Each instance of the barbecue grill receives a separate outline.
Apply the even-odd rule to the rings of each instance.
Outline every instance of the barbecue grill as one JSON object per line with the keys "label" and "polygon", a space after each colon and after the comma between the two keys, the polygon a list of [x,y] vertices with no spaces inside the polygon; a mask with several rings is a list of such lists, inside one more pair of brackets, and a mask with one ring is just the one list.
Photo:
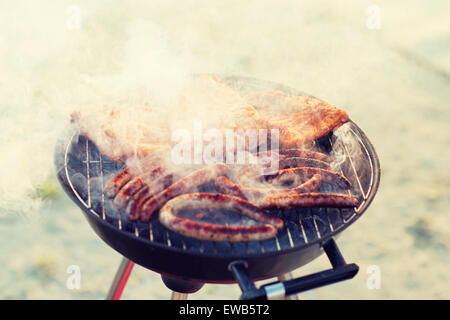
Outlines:
{"label": "barbecue grill", "polygon": [[[231,243],[198,240],[180,235],[162,226],[156,213],[149,223],[130,221],[122,210],[116,209],[102,191],[108,178],[124,166],[101,154],[95,144],[74,129],[65,139],[61,139],[56,148],[55,161],[58,178],[64,190],[81,209],[88,222],[100,238],[124,257],[108,296],[110,298],[119,298],[134,263],[159,273],[167,287],[176,292],[184,294],[197,291],[205,283],[238,283],[242,291],[242,299],[264,299],[284,297],[317,287],[352,278],[358,271],[358,265],[346,263],[334,240],[336,236],[362,216],[375,196],[380,180],[380,165],[374,148],[364,133],[353,121],[349,120],[341,134],[332,133],[315,141],[315,148],[320,152],[340,154],[343,160],[337,169],[352,182],[352,188],[346,192],[358,199],[360,204],[357,208],[301,208],[293,210],[271,212],[285,221],[285,228],[279,230],[275,238],[259,241]],[[280,90],[289,95],[306,95],[297,90],[271,82],[244,77],[221,77],[232,87],[244,93],[256,90]],[[325,251],[333,268],[304,277],[288,280],[286,274],[318,257]],[[279,281],[256,288],[254,281],[276,277]],[[333,186],[323,186],[321,191],[333,192]]]}

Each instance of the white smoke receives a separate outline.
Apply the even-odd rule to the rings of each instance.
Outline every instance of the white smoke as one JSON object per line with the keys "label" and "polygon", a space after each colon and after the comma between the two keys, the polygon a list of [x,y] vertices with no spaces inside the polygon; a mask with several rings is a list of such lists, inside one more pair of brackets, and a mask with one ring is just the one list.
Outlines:
{"label": "white smoke", "polygon": [[[66,30],[66,6],[43,1],[37,11],[27,10],[29,3],[21,3],[9,10],[10,16],[3,16],[2,33],[0,40],[1,76],[0,85],[0,212],[32,213],[43,203],[38,191],[51,183],[52,188],[57,188],[53,165],[53,155],[56,142],[69,124],[71,112],[86,103],[94,107],[102,107],[104,101],[121,102],[145,101],[148,96],[164,101],[170,98],[171,92],[182,87],[182,80],[190,72],[188,63],[171,35],[153,21],[135,19],[131,23],[127,17],[127,9],[118,5],[117,11],[109,10],[103,14],[101,7],[89,6],[91,11],[84,10],[80,30]],[[27,22],[25,27],[16,21],[18,17]],[[101,53],[97,58],[92,52]],[[42,12],[46,13],[42,20]]]}

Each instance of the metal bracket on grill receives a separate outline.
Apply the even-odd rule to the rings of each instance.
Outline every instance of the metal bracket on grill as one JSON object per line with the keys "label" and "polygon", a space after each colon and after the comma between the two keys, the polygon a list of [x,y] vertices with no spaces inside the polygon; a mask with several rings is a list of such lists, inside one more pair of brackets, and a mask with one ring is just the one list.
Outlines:
{"label": "metal bracket on grill", "polygon": [[245,300],[266,299],[279,299],[284,297],[341,281],[351,279],[357,274],[359,268],[355,263],[347,264],[340,252],[334,240],[331,239],[323,244],[323,248],[333,268],[320,272],[286,281],[276,282],[264,285],[260,288],[256,288],[254,283],[248,274],[247,269],[247,263],[241,260],[230,263],[229,268],[237,281],[242,291],[241,299]]}

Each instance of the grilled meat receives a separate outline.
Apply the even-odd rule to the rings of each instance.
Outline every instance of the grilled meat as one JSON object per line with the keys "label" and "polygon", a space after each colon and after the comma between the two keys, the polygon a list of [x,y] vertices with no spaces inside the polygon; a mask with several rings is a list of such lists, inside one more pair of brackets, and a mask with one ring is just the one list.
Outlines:
{"label": "grilled meat", "polygon": [[262,117],[268,121],[268,128],[276,128],[280,130],[280,146],[283,148],[293,148],[305,145],[308,142],[319,138],[336,129],[346,122],[349,118],[345,111],[329,104],[312,97],[300,96],[286,97],[281,91],[269,91],[265,92],[255,92],[246,96],[246,101],[256,107],[260,113]]}
{"label": "grilled meat", "polygon": [[[159,216],[160,222],[168,228],[184,235],[204,240],[237,242],[244,241],[264,240],[275,236],[278,229],[282,229],[284,224],[281,219],[268,215],[249,202],[239,198],[227,195],[211,193],[192,193],[179,196],[167,202],[160,211]],[[264,224],[265,225],[243,226],[228,226],[216,224],[200,222],[176,216],[177,212],[188,209],[198,209],[200,208],[209,208],[219,210],[226,210],[235,211],[239,213]]]}
{"label": "grilled meat", "polygon": [[272,174],[265,176],[265,179],[273,183],[282,184],[289,182],[297,183],[298,179],[307,179],[317,174],[321,176],[322,181],[329,184],[337,186],[344,189],[351,189],[351,184],[349,180],[341,174],[328,170],[319,168],[307,167],[298,167],[294,168],[283,169],[276,172]]}
{"label": "grilled meat", "polygon": [[332,193],[305,193],[301,194],[290,194],[271,196],[265,198],[261,200],[259,207],[263,209],[289,209],[299,207],[355,207],[359,205],[359,203],[357,199],[351,196],[342,194]]}
{"label": "grilled meat", "polygon": [[107,197],[111,199],[115,197],[115,196],[119,191],[126,183],[132,179],[133,175],[132,171],[130,168],[126,168],[117,173],[113,177],[108,180],[104,188],[104,192]]}
{"label": "grilled meat", "polygon": [[195,192],[198,187],[203,184],[214,180],[218,176],[224,175],[228,172],[229,168],[227,165],[219,163],[200,169],[180,179],[163,191],[147,200],[142,207],[140,215],[141,220],[145,222],[150,220],[153,214],[159,210],[166,202],[175,197],[186,193]]}
{"label": "grilled meat", "polygon": [[127,215],[130,220],[135,220],[139,218],[142,207],[147,200],[148,200],[170,186],[176,178],[177,176],[173,174],[169,174],[161,176],[151,183],[149,183],[129,200],[125,210]]}
{"label": "grilled meat", "polygon": [[216,177],[215,184],[219,191],[225,194],[231,195],[247,199],[256,204],[265,197],[275,195],[303,193],[315,191],[320,188],[320,183],[321,179],[320,175],[316,174],[312,178],[300,185],[296,187],[292,188],[261,188],[247,187],[239,185],[234,183],[224,176]]}
{"label": "grilled meat", "polygon": [[129,200],[131,196],[132,196],[149,183],[163,174],[163,170],[160,166],[142,175],[136,177],[127,182],[120,190],[115,196],[114,200],[114,204],[117,208],[121,208],[125,206]]}

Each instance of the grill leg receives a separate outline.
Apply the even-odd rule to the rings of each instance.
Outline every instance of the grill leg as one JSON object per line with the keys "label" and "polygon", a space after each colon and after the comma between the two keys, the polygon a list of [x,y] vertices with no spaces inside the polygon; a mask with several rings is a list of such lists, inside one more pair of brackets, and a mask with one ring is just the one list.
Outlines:
{"label": "grill leg", "polygon": [[171,300],[187,300],[188,298],[188,294],[176,292],[177,291],[172,291]]}
{"label": "grill leg", "polygon": [[108,293],[106,299],[109,300],[119,300],[122,294],[128,279],[134,266],[134,262],[126,258],[123,258],[121,263],[117,271]]}
{"label": "grill leg", "polygon": [[[288,272],[290,273],[286,273],[278,277],[278,280],[281,281],[287,281],[293,279],[292,273]],[[298,295],[291,295],[286,297],[282,300],[299,300]]]}

